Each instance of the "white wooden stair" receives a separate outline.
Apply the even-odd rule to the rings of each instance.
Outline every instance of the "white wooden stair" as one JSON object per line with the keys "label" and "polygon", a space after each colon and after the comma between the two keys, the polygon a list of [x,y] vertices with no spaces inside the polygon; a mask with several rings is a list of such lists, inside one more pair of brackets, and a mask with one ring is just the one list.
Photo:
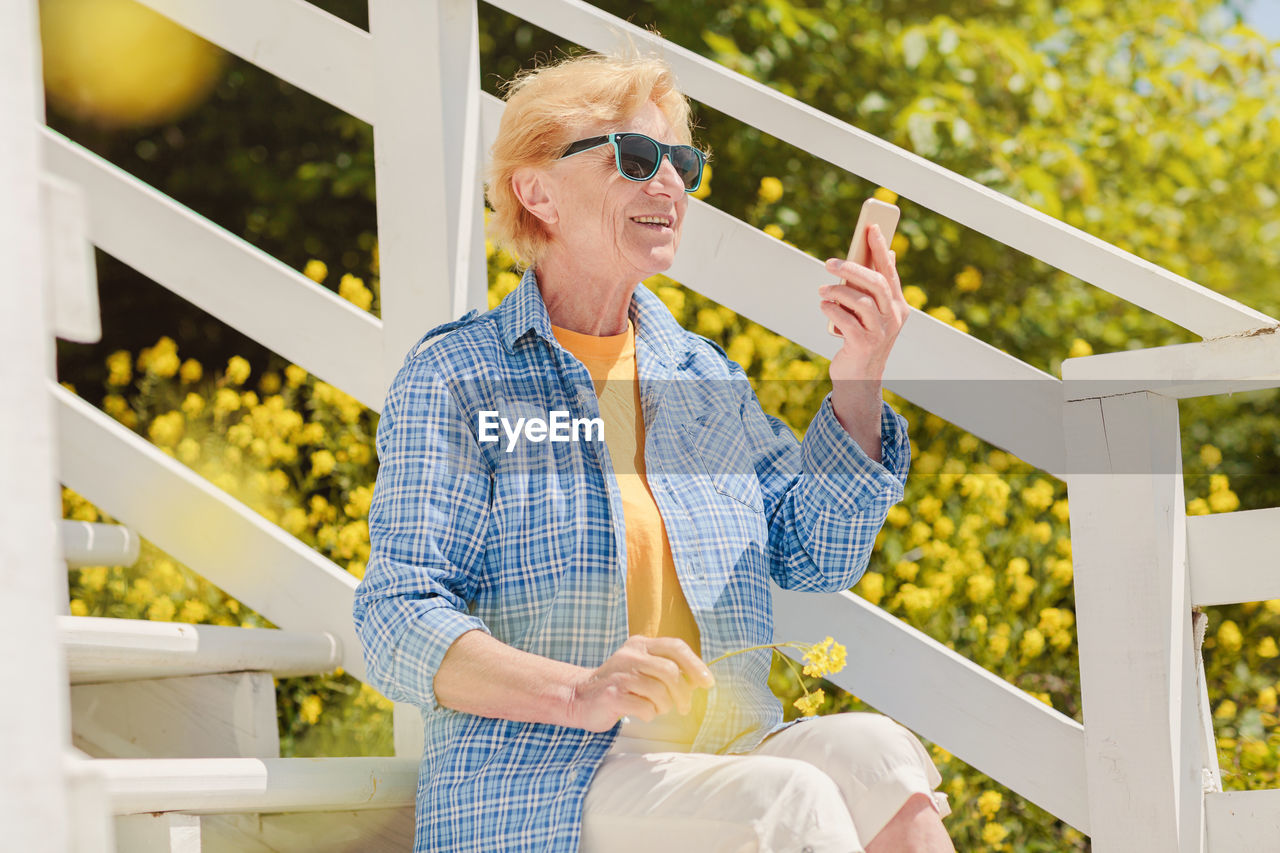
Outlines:
{"label": "white wooden stair", "polygon": [[277,676],[295,676],[331,672],[342,663],[342,648],[339,640],[329,633],[254,629],[94,617],[60,616],[57,623],[66,653],[71,684],[82,684],[249,671],[269,672]]}
{"label": "white wooden stair", "polygon": [[361,850],[411,850],[417,761],[403,758],[280,758],[274,677],[330,673],[342,663],[342,643],[328,632],[254,629],[108,618],[63,616],[57,618],[70,680],[73,742],[105,789],[119,851],[176,851]]}

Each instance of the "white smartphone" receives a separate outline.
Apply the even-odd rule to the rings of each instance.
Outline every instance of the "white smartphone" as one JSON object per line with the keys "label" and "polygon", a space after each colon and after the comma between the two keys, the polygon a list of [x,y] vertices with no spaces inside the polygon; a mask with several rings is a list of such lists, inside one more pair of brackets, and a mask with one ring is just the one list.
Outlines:
{"label": "white smartphone", "polygon": [[[900,209],[895,205],[872,198],[865,201],[856,224],[847,259],[864,266],[869,266],[869,250],[867,242],[867,233],[871,224],[878,225],[887,245],[891,245],[900,216]],[[836,337],[842,337],[834,323],[828,320],[828,333]]]}

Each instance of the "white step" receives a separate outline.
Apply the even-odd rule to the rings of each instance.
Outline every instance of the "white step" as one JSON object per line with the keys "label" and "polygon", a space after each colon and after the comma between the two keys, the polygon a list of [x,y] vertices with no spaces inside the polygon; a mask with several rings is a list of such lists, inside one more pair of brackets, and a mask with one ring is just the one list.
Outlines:
{"label": "white step", "polygon": [[94,617],[58,616],[58,627],[66,652],[71,684],[78,684],[244,671],[270,672],[277,676],[309,675],[332,671],[342,663],[341,641],[329,633],[254,629]]}
{"label": "white step", "polygon": [[92,765],[104,780],[113,815],[177,811],[194,814],[337,811],[395,808],[414,804],[418,767],[417,760],[387,757],[318,758],[96,759]]}

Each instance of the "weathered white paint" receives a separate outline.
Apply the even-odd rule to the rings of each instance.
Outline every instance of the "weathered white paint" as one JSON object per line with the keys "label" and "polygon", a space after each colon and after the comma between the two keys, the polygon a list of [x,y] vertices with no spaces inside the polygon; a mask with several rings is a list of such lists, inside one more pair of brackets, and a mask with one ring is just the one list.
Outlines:
{"label": "weathered white paint", "polygon": [[204,853],[276,853],[283,850],[304,850],[308,853],[404,853],[413,849],[415,823],[413,806],[391,809],[368,809],[356,811],[299,814],[249,815],[202,816],[205,843]]}
{"label": "weathered white paint", "polygon": [[292,84],[369,123],[374,122],[373,43],[370,34],[303,0],[220,0],[216,4],[196,0],[140,0],[191,31]]}
{"label": "weathered white paint", "polygon": [[351,616],[356,578],[140,437],[57,385],[45,389],[56,397],[64,482],[114,517],[143,532],[151,542],[245,604],[287,630],[325,631],[337,638],[343,651],[341,665],[354,677],[364,680],[364,664]]}
{"label": "weathered white paint", "polygon": [[121,816],[114,819],[118,853],[206,853],[203,844],[203,829],[200,816],[181,813],[159,813],[155,814]]}
{"label": "weathered white paint", "polygon": [[96,762],[104,776],[115,815],[165,811],[183,811],[195,813],[362,810],[413,804],[419,762],[398,758],[344,757],[340,758],[300,758],[100,759]]}
{"label": "weathered white paint", "polygon": [[1065,411],[1076,602],[1090,811],[1094,851],[1134,853],[1189,853],[1201,850],[1202,767],[1189,575],[1187,569],[1177,401],[1147,393],[1068,403]]}
{"label": "weathered white paint", "polygon": [[582,46],[607,52],[629,44],[653,50],[671,64],[685,92],[691,97],[861,177],[867,178],[955,221],[1162,316],[1204,337],[1241,332],[1267,324],[1268,317],[1095,237],[859,129],[578,0],[493,0],[493,5]]}
{"label": "weathered white paint", "polygon": [[90,234],[96,245],[173,292],[375,409],[380,408],[386,387],[379,370],[381,321],[243,240],[48,128],[43,130],[43,153],[52,171],[84,188],[88,204]]}
{"label": "weathered white paint", "polygon": [[102,335],[98,301],[95,259],[87,231],[87,216],[83,191],[76,184],[45,173],[41,178],[42,214],[41,231],[44,247],[44,286],[53,299],[53,323],[55,335],[63,339],[86,343],[98,341]]}
{"label": "weathered white paint", "polygon": [[1186,520],[1193,603],[1197,605],[1231,604],[1280,598],[1280,508],[1260,509],[1191,517]]}
{"label": "weathered white paint", "polygon": [[[116,818],[117,825],[127,827],[135,846],[146,833],[156,833],[167,845],[169,821],[181,819],[188,830],[192,824],[199,827],[199,853],[279,853],[283,851],[306,851],[310,853],[405,853],[413,848],[415,823],[413,806],[354,811],[264,814],[193,815],[178,813],[128,815]],[[170,847],[125,846],[122,841],[121,850],[130,853],[150,853],[154,850],[170,853]]]}
{"label": "weathered white paint", "polygon": [[0,703],[0,818],[5,848],[40,853],[69,850],[74,837],[68,826],[69,808],[86,778],[69,785],[63,759],[69,746],[66,675],[52,618],[66,598],[65,570],[58,556],[53,520],[61,514],[56,484],[57,462],[51,437],[55,421],[45,385],[53,378],[52,295],[46,291],[40,179],[42,169],[37,128],[43,122],[38,27],[34,0],[5,3],[0,35],[0,223],[0,254],[5,264],[4,308],[0,311],[0,386],[5,397],[0,409],[0,476],[6,495],[0,518],[0,647],[7,651],[6,681],[21,688]]}
{"label": "weathered white paint", "polygon": [[853,593],[809,594],[773,589],[775,636],[780,640],[818,641],[828,632],[847,647],[846,668],[828,679],[921,735],[939,743],[962,760],[1084,832],[1090,831],[1084,772],[1084,734],[1081,725]]}
{"label": "weathered white paint", "polygon": [[[63,756],[62,766],[67,780],[68,802],[68,814],[73,816],[66,824],[70,835],[68,851],[72,853],[106,853],[117,850],[112,818],[104,778],[94,763],[81,751],[69,746]],[[49,848],[60,852],[59,848]]]}
{"label": "weathered white paint", "polygon": [[1204,637],[1208,621],[1207,614],[1199,609],[1193,609],[1192,627],[1194,648],[1195,679],[1197,690],[1197,708],[1200,734],[1199,743],[1203,767],[1201,775],[1201,789],[1206,792],[1222,790],[1220,766],[1217,753],[1212,711],[1208,697],[1207,684],[1202,651]]}
{"label": "weathered white paint", "polygon": [[1270,853],[1280,849],[1280,789],[1220,792],[1206,794],[1205,799],[1205,815],[1209,853],[1240,853],[1245,850],[1254,853]]}
{"label": "weathered white paint", "polygon": [[72,685],[77,684],[241,671],[263,671],[282,677],[318,674],[334,671],[344,658],[340,642],[331,633],[260,629],[112,618],[63,616],[56,619],[66,652]]}
{"label": "weathered white paint", "polygon": [[141,540],[137,533],[122,525],[95,523],[62,519],[57,522],[59,540],[63,558],[69,568],[79,568],[89,566],[132,566],[139,557]]}
{"label": "weathered white paint", "polygon": [[1182,399],[1280,387],[1280,322],[1266,316],[1266,327],[1247,334],[1194,343],[1102,354],[1064,360],[1062,367],[1066,400],[1110,396],[1150,390],[1167,397]]}
{"label": "weathered white paint", "polygon": [[481,209],[478,196],[479,76],[476,13],[474,0],[441,0],[435,3],[405,3],[398,0],[369,0],[370,29],[375,41],[375,168],[377,181],[379,254],[383,332],[382,377],[386,388],[413,344],[432,326],[452,319],[483,300],[485,275]]}
{"label": "weathered white paint", "polygon": [[275,686],[268,672],[234,672],[184,677],[159,678],[136,681],[75,685],[71,691],[72,738],[76,747],[96,758],[123,758],[280,757]]}

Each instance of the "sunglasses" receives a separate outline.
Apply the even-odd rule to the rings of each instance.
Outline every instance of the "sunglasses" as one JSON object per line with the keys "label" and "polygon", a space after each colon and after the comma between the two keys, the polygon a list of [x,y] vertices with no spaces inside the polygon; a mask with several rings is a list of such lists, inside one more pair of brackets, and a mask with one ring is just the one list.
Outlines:
{"label": "sunglasses", "polygon": [[668,158],[679,175],[687,192],[695,192],[701,184],[707,155],[698,149],[688,145],[670,145],[659,142],[643,134],[632,132],[621,132],[579,140],[570,145],[560,159],[607,145],[613,145],[616,166],[620,174],[626,179],[637,182],[649,181],[657,174],[664,156]]}

